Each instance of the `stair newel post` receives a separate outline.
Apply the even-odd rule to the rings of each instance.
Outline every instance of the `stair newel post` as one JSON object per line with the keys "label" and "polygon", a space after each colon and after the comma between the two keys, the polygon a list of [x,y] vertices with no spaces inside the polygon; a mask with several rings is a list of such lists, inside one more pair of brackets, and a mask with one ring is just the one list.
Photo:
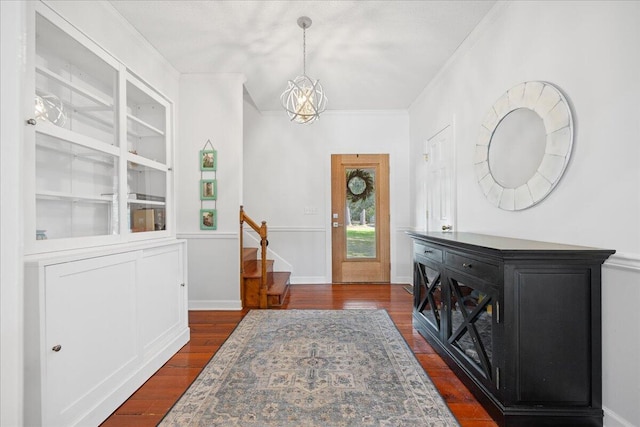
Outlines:
{"label": "stair newel post", "polygon": [[267,294],[268,290],[267,277],[267,247],[268,243],[267,238],[267,225],[266,221],[262,221],[259,233],[261,238],[261,281],[259,295],[259,300],[260,308],[264,309],[268,308]]}

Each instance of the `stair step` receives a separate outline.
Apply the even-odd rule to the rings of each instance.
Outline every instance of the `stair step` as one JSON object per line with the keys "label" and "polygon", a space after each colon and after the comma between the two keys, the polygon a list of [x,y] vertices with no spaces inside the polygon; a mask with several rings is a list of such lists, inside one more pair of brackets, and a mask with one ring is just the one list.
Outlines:
{"label": "stair step", "polygon": [[269,285],[267,293],[268,307],[275,307],[283,305],[288,294],[290,285],[290,272],[273,272],[273,283]]}
{"label": "stair step", "polygon": [[290,276],[291,272],[273,272],[273,283],[269,284],[267,295],[276,295],[283,294],[286,290],[289,285]]}
{"label": "stair step", "polygon": [[[245,279],[256,278],[260,278],[262,270],[262,260],[249,260],[244,262],[243,267],[244,272],[243,276]],[[270,277],[273,270],[274,260],[267,260],[267,273]],[[267,281],[269,282],[269,276]]]}
{"label": "stair step", "polygon": [[251,260],[256,260],[258,257],[258,248],[245,247],[244,249],[243,247],[243,262]]}

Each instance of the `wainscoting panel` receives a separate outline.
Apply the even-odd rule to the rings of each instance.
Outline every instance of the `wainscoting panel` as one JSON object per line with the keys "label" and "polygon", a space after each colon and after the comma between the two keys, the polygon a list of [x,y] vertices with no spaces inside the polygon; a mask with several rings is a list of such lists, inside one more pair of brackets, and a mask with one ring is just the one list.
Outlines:
{"label": "wainscoting panel", "polygon": [[235,232],[215,232],[180,233],[179,237],[187,240],[188,260],[187,270],[189,281],[188,306],[190,310],[241,310],[240,289],[240,260],[239,235]]}

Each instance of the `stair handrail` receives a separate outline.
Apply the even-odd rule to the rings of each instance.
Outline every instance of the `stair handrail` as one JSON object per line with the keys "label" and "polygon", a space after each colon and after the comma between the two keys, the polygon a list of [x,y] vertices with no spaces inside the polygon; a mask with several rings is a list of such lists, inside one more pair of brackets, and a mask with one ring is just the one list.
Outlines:
{"label": "stair handrail", "polygon": [[267,248],[268,244],[267,235],[267,225],[266,221],[262,221],[260,226],[245,213],[242,204],[240,207],[240,263],[241,285],[241,298],[244,304],[244,287],[242,284],[244,274],[243,251],[243,224],[246,222],[252,229],[258,233],[260,237],[261,255],[261,273],[259,293],[259,302],[260,308],[268,308],[267,297]]}

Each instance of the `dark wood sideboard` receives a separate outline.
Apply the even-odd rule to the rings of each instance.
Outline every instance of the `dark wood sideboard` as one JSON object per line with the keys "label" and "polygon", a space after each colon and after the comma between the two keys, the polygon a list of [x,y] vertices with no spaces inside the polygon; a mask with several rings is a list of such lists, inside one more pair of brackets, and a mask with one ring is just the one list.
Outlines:
{"label": "dark wood sideboard", "polygon": [[458,232],[446,233],[407,232],[413,240],[414,292],[413,322],[415,327],[444,359],[461,380],[465,383],[500,426],[602,426],[603,416],[601,405],[602,381],[601,338],[601,264],[616,251]]}

